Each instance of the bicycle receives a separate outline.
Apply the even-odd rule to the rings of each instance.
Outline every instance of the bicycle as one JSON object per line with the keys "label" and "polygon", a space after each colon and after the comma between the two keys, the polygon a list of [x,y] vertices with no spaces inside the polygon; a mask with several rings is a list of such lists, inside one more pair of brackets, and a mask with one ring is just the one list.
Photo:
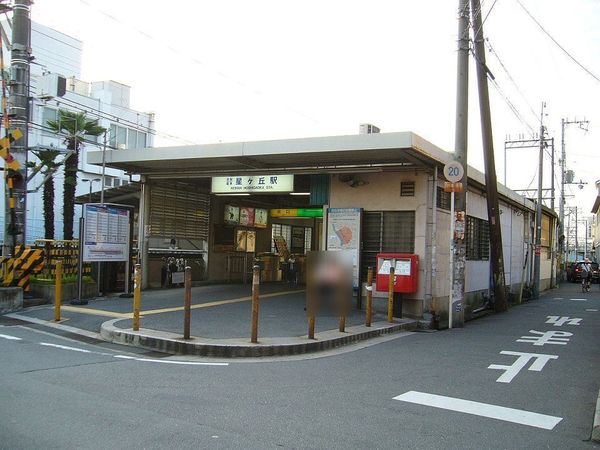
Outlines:
{"label": "bicycle", "polygon": [[582,288],[582,292],[585,293],[590,291],[591,287],[590,280],[591,282],[591,274],[584,277],[583,275],[582,278],[581,282]]}

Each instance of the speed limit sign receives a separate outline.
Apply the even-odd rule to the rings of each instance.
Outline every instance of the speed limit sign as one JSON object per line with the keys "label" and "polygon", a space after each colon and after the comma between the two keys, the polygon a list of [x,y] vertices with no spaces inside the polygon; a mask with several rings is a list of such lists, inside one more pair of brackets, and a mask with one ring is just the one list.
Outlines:
{"label": "speed limit sign", "polygon": [[461,163],[457,161],[452,161],[444,166],[444,170],[443,170],[445,178],[450,182],[454,183],[458,182],[463,178],[464,174],[464,169]]}

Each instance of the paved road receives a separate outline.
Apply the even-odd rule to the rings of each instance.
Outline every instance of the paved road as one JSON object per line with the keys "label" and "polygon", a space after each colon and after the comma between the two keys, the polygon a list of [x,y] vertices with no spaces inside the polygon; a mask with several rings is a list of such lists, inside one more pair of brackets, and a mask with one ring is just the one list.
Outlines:
{"label": "paved road", "polygon": [[0,449],[74,448],[361,448],[473,448],[536,448],[581,449],[600,448],[589,441],[595,401],[600,385],[600,292],[578,294],[572,284],[548,294],[544,298],[468,324],[465,328],[433,333],[414,333],[392,336],[335,353],[277,360],[234,362],[227,365],[205,365],[211,361],[199,358],[178,363],[174,358],[88,340],[84,342],[48,333],[45,327],[0,319]]}

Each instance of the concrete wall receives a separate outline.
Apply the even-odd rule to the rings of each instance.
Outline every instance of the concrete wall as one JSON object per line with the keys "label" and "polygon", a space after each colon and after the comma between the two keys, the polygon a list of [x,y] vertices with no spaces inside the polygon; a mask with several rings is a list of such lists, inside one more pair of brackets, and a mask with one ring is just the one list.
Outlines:
{"label": "concrete wall", "polygon": [[[423,172],[408,171],[404,172],[366,173],[356,175],[358,179],[367,183],[353,188],[339,180],[336,176],[332,177],[330,189],[330,208],[342,208],[359,207],[367,211],[415,211],[415,238],[414,251],[420,258],[418,290],[415,294],[406,294],[403,298],[403,313],[419,317],[423,315],[423,302],[426,282],[425,275],[425,263],[428,197],[428,175]],[[400,182],[415,181],[415,197],[400,197]]]}
{"label": "concrete wall", "polygon": [[[404,296],[405,313],[419,317],[431,309],[443,315],[447,314],[447,306],[449,291],[449,244],[450,212],[437,207],[435,219],[428,219],[436,223],[436,241],[431,243],[431,224],[427,220],[427,210],[431,205],[432,187],[431,174],[409,171],[393,173],[370,173],[360,174],[356,177],[368,184],[352,188],[338,180],[336,176],[332,176],[330,199],[330,207],[360,207],[367,211],[415,210],[415,242],[414,251],[420,257],[419,286],[417,293]],[[517,293],[522,279],[523,265],[527,248],[531,248],[530,216],[527,211],[513,205],[501,202],[500,207],[506,282],[510,292]],[[468,318],[471,310],[480,306],[485,295],[489,295],[490,281],[490,260],[467,261],[465,270],[466,284],[466,299],[465,309]],[[467,193],[467,215],[487,220],[487,207],[485,194],[474,189]],[[541,266],[541,289],[547,289],[550,285],[551,261],[542,253]],[[415,197],[400,197],[400,185],[401,181],[415,181]],[[532,264],[532,255],[530,250],[527,269],[525,273],[525,282],[529,283]],[[431,300],[426,291],[426,275],[431,272]],[[428,262],[425,258],[427,254],[429,258],[432,252],[428,245],[434,246],[435,259]]]}
{"label": "concrete wall", "polygon": [[0,314],[4,314],[21,310],[23,307],[23,290],[19,287],[4,287],[0,289]]}

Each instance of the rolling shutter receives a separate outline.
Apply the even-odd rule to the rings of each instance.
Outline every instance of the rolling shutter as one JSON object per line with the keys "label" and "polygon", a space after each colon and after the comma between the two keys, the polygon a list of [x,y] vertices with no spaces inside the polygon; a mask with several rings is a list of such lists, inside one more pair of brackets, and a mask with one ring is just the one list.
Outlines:
{"label": "rolling shutter", "polygon": [[149,235],[166,237],[208,240],[209,214],[210,198],[208,194],[195,191],[188,186],[178,189],[152,185],[150,196],[150,208]]}

